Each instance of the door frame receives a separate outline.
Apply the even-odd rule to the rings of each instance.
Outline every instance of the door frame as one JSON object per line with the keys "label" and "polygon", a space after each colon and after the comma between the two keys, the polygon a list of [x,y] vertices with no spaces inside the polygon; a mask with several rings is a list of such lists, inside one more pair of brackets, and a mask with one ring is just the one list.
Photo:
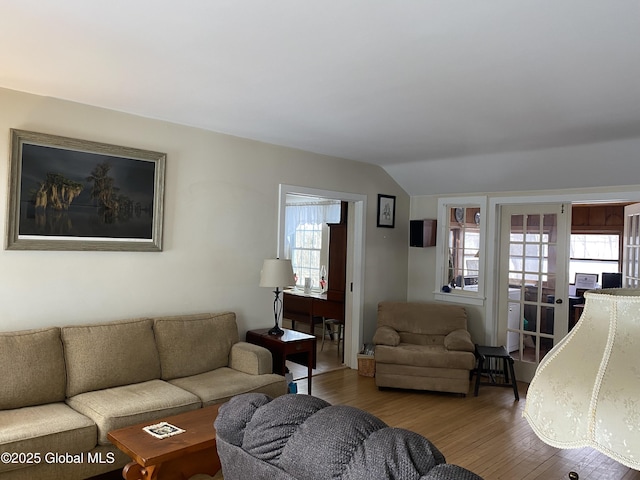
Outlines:
{"label": "door frame", "polygon": [[367,195],[313,188],[284,184],[279,184],[278,230],[277,255],[280,256],[284,243],[285,227],[284,223],[286,199],[286,194],[295,194],[320,197],[344,201],[349,203],[349,212],[347,222],[347,261],[345,303],[344,364],[350,368],[357,369],[357,355],[363,342],[364,321],[363,317],[364,303],[364,269]]}
{"label": "door frame", "polygon": [[[515,196],[496,196],[489,199],[487,234],[486,250],[487,256],[486,271],[498,271],[499,263],[499,244],[501,209],[503,205],[564,203],[568,205],[579,203],[604,203],[627,202],[640,202],[640,192],[636,190],[619,190],[607,189],[607,191],[601,190],[595,190],[591,192],[578,192],[567,194],[550,194]],[[485,314],[485,341],[487,345],[495,345],[498,337],[498,328],[497,313],[499,308],[497,295],[499,291],[499,278],[485,277],[486,284],[485,291],[487,300]]]}

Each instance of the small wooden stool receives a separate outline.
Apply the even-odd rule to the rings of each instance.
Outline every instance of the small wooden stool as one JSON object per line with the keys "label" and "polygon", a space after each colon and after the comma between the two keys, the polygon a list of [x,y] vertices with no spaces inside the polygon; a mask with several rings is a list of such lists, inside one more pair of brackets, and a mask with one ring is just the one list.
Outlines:
{"label": "small wooden stool", "polygon": [[[476,378],[474,396],[478,396],[479,389],[480,385],[507,387],[512,387],[515,395],[515,400],[519,402],[519,396],[516,379],[514,371],[514,360],[506,350],[504,346],[495,347],[493,346],[483,346],[475,344],[475,352],[477,360],[477,364],[475,372]],[[491,358],[502,359],[502,370],[491,368],[490,360],[486,360]],[[481,377],[483,373],[489,374],[489,382],[481,382]],[[496,375],[500,375],[504,377],[504,382],[496,382]]]}

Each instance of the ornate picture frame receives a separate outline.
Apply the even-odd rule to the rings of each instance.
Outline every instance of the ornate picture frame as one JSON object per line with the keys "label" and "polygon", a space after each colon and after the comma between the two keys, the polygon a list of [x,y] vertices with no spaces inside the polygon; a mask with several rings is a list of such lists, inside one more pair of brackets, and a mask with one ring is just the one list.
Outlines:
{"label": "ornate picture frame", "polygon": [[5,248],[9,250],[78,250],[158,252],[162,250],[164,180],[166,154],[151,151],[16,129],[11,129],[11,153],[9,175],[8,227]]}
{"label": "ornate picture frame", "polygon": [[390,228],[395,228],[395,218],[396,196],[378,194],[377,219],[377,227]]}

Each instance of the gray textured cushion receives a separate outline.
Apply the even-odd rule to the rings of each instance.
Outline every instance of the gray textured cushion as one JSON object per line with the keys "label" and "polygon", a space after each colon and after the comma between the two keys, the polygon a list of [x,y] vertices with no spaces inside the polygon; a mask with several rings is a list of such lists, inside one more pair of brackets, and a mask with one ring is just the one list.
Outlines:
{"label": "gray textured cushion", "polygon": [[[222,435],[228,443],[237,446],[241,446],[243,439],[246,425],[252,418],[256,410],[263,405],[268,403],[272,400],[268,395],[260,393],[251,393],[234,397],[219,407],[219,414],[214,423],[216,429],[217,435]],[[230,410],[230,414],[225,412]]]}
{"label": "gray textured cushion", "polygon": [[232,345],[239,341],[237,326],[234,313],[229,312],[215,314],[207,313],[180,316],[162,317],[154,319],[154,331],[162,368],[162,379],[167,380],[199,374],[229,365],[229,357]]}
{"label": "gray textured cushion", "polygon": [[60,338],[60,329],[56,327],[40,329],[5,333],[0,333],[0,363],[3,367],[2,376],[0,383],[0,410],[64,401],[66,376],[62,344]]}
{"label": "gray textured cushion", "polygon": [[483,480],[478,476],[461,467],[446,464],[444,457],[433,444],[419,434],[407,430],[389,427],[376,417],[362,410],[348,406],[331,406],[320,399],[305,395],[285,395],[265,404],[265,397],[256,395],[239,395],[221,407],[216,421],[217,445],[225,480],[288,480],[292,479],[307,480],[341,479],[356,480],[386,479],[401,480]]}
{"label": "gray textured cushion", "polygon": [[67,367],[67,396],[71,397],[86,392],[147,381],[160,377],[160,364],[152,326],[152,319],[139,319],[98,324],[63,327],[61,331]]}

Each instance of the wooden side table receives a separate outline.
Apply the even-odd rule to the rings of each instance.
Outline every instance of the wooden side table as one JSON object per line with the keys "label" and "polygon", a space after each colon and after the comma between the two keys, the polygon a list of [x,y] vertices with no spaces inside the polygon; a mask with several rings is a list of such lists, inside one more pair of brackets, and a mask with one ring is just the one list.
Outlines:
{"label": "wooden side table", "polygon": [[316,367],[316,337],[293,330],[285,329],[283,335],[277,336],[268,334],[269,328],[253,330],[247,331],[246,338],[247,342],[262,346],[266,348],[272,353],[273,361],[273,372],[282,375],[286,373],[286,359],[308,367],[308,394],[311,395],[312,381],[312,369]]}

